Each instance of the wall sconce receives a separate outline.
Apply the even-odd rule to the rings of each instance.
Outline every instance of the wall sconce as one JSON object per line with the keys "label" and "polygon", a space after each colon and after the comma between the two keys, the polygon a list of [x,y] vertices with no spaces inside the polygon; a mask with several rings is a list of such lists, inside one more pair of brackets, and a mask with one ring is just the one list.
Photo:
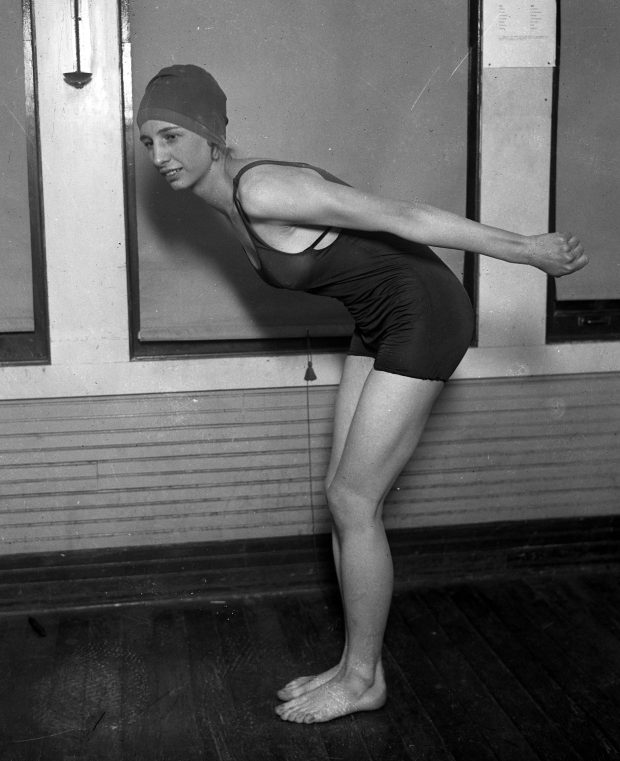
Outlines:
{"label": "wall sconce", "polygon": [[80,23],[81,19],[80,12],[80,4],[81,0],[73,0],[73,9],[72,13],[74,20],[74,28],[76,52],[76,71],[63,73],[64,81],[73,87],[80,89],[90,82],[92,78],[92,73],[81,71],[81,56],[80,33]]}

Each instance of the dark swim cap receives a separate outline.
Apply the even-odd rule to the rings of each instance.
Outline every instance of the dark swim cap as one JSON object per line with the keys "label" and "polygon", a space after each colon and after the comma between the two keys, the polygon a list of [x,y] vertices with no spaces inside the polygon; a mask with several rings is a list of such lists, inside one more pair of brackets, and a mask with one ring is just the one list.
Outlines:
{"label": "dark swim cap", "polygon": [[148,120],[166,121],[188,129],[211,141],[215,141],[220,144],[225,144],[227,119],[226,112],[226,96],[214,78],[198,65],[175,65],[164,68],[148,83],[137,114],[137,123],[140,128]]}

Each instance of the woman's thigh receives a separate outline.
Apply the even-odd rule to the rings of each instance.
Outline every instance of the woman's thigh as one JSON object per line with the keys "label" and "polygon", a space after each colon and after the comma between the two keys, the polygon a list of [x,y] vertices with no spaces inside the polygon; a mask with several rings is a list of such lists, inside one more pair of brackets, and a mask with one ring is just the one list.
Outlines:
{"label": "woman's thigh", "polygon": [[350,494],[362,510],[379,510],[387,493],[415,450],[433,406],[443,387],[443,382],[422,380],[372,369],[368,374],[354,409],[331,485],[337,492]]}
{"label": "woman's thigh", "polygon": [[350,355],[346,357],[342,375],[337,394],[334,415],[331,456],[326,478],[326,483],[329,485],[337,469],[355,411],[369,373],[372,369],[375,359],[371,357]]}

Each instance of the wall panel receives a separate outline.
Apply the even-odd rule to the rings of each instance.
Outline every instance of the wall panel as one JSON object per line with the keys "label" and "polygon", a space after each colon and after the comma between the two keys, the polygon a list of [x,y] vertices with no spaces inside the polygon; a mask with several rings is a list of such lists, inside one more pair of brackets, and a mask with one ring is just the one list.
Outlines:
{"label": "wall panel", "polygon": [[590,265],[573,277],[556,281],[557,292],[559,300],[620,300],[620,266],[617,253],[617,200],[620,189],[620,134],[618,127],[620,116],[620,50],[617,33],[620,22],[620,4],[606,0],[561,0],[561,22],[557,138],[556,229],[578,232],[590,256]]}
{"label": "wall panel", "polygon": [[[466,205],[468,63],[468,4],[459,0],[444,0],[440,3],[413,3],[403,0],[378,5],[374,0],[323,0],[292,4],[287,0],[228,0],[224,2],[185,0],[154,4],[146,0],[128,1],[132,71],[123,71],[136,110],[148,81],[161,67],[176,63],[198,63],[212,73],[228,96],[228,141],[238,156],[306,162],[326,169],[352,185],[393,198],[419,198],[462,215]],[[217,340],[304,337],[308,329],[313,336],[349,336],[352,324],[344,308],[332,299],[270,288],[258,278],[223,218],[192,195],[172,191],[153,168],[143,147],[138,142],[134,150],[136,215],[128,221],[137,238],[141,340]],[[441,252],[460,275],[463,269],[463,252]]]}
{"label": "wall panel", "polygon": [[[334,387],[309,387],[310,451],[309,459],[306,388],[5,402],[0,403],[0,551],[5,554],[294,535],[329,529],[321,483],[328,459]],[[418,451],[395,486],[386,506],[386,524],[392,528],[620,513],[620,453],[617,440],[620,427],[620,385],[615,374],[451,382],[438,402]]]}
{"label": "wall panel", "polygon": [[[0,52],[4,69],[8,75],[4,77],[0,86],[0,127],[3,138],[3,149],[0,159],[0,227],[2,234],[0,241],[0,332],[32,332],[34,328],[34,319],[32,285],[32,269],[30,204],[28,182],[28,132],[32,118],[26,108],[24,60],[25,51],[22,14],[22,3],[17,0],[9,0],[0,6]],[[30,54],[30,40],[26,44],[26,54]]]}

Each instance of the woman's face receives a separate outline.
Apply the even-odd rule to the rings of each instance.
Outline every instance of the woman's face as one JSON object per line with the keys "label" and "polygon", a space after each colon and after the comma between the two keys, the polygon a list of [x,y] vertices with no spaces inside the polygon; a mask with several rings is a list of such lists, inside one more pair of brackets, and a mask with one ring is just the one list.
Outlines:
{"label": "woman's face", "polygon": [[192,189],[206,177],[213,162],[211,146],[206,139],[191,131],[168,122],[149,120],[142,125],[140,139],[147,149],[151,161],[173,189]]}

